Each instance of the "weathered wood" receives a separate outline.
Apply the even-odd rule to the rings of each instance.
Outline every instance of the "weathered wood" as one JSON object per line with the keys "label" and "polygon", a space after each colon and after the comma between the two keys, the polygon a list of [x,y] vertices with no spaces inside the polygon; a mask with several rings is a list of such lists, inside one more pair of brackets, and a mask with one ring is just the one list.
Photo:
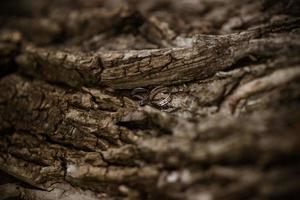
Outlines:
{"label": "weathered wood", "polygon": [[[0,33],[0,167],[1,171],[0,191],[4,198],[39,199],[221,199],[296,199],[299,195],[300,125],[299,105],[300,93],[300,46],[298,2],[285,0],[280,2],[271,0],[259,1],[216,0],[184,1],[88,1],[77,0],[55,1],[38,0],[35,4],[27,4],[31,10],[26,16],[17,14],[1,16],[0,21],[3,26]],[[164,10],[160,9],[164,5],[168,5]]]}
{"label": "weathered wood", "polygon": [[40,77],[50,81],[61,82],[71,86],[80,86],[85,85],[96,86],[105,85],[117,89],[132,89],[138,87],[143,87],[159,85],[169,85],[204,79],[210,77],[219,71],[227,70],[229,68],[241,59],[246,58],[250,55],[260,57],[276,55],[280,53],[293,54],[292,48],[300,49],[299,38],[287,37],[285,35],[275,38],[265,38],[262,36],[270,34],[276,29],[286,29],[286,31],[297,28],[300,20],[297,19],[281,23],[278,23],[273,26],[259,28],[235,34],[220,36],[196,36],[192,38],[181,39],[184,44],[182,47],[176,47],[164,49],[136,50],[117,52],[96,52],[95,55],[86,55],[79,52],[74,54],[57,50],[52,50],[30,47],[26,47],[24,51],[17,60],[21,70],[26,74]]}

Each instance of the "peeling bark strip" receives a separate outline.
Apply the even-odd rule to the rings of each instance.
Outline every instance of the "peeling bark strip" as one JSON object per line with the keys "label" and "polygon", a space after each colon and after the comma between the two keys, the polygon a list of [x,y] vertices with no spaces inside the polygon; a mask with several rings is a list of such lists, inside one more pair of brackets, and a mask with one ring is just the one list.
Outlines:
{"label": "peeling bark strip", "polygon": [[300,103],[300,33],[299,2],[290,0],[238,1],[177,0],[129,1],[39,0],[29,3],[22,0],[11,0],[11,4],[0,2],[0,8],[16,7],[16,11],[0,14],[0,159],[0,193],[4,199],[14,198],[39,200],[100,199],[265,199],[298,199],[300,189],[300,153],[299,116]]}
{"label": "peeling bark strip", "polygon": [[[283,38],[279,39],[267,38],[263,38],[263,35],[267,35],[271,33],[276,29],[287,29],[286,32],[299,27],[300,19],[285,22],[279,23],[269,27],[258,28],[236,34],[221,36],[196,36],[193,38],[187,38],[183,47],[176,47],[158,50],[142,50],[138,51],[134,50],[122,52],[105,52],[93,53],[99,55],[87,55],[80,53],[75,54],[56,50],[49,50],[40,48],[26,47],[23,53],[16,59],[23,73],[43,78],[50,81],[62,82],[68,85],[77,87],[83,85],[98,86],[103,84],[116,89],[132,89],[138,87],[143,87],[159,85],[169,85],[183,83],[195,80],[204,79],[210,77],[217,72],[225,70],[229,68],[236,62],[241,59],[253,54],[257,56],[265,56],[271,54],[275,55],[281,53],[283,44],[289,53],[289,48],[295,48],[299,49],[300,44],[298,40],[293,38]],[[193,43],[189,46],[190,40]]]}

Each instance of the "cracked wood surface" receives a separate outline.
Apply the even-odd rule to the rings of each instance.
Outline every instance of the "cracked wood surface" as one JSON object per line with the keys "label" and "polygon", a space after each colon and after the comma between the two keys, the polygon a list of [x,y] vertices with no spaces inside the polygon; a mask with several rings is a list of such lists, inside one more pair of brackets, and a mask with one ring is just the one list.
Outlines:
{"label": "cracked wood surface", "polygon": [[271,0],[257,1],[217,0],[181,1],[171,0],[139,1],[132,0],[92,1],[76,0],[56,1],[38,0],[32,4],[23,4],[21,0],[14,0],[10,3],[0,3],[2,8],[21,7],[13,12],[1,14],[0,49],[0,177],[0,191],[4,199],[16,198],[27,199],[192,199],[298,199],[300,186],[299,177],[300,139],[299,134],[300,60],[299,56],[300,48],[298,2],[286,0],[280,2]]}
{"label": "cracked wood surface", "polygon": [[[96,52],[92,55],[77,53],[70,53],[59,50],[51,50],[40,48],[26,47],[17,60],[21,70],[30,75],[39,77],[50,81],[61,82],[71,86],[80,86],[85,85],[96,86],[105,85],[117,89],[129,89],[159,85],[170,85],[177,84],[204,79],[210,77],[219,71],[227,70],[236,62],[241,59],[253,54],[257,54],[263,56],[270,53],[275,55],[281,53],[283,45],[287,49],[294,47],[299,49],[299,39],[297,38],[269,38],[263,38],[262,36],[272,33],[277,27],[282,27],[288,31],[291,29],[298,28],[299,19],[288,21],[268,27],[263,27],[235,34],[220,36],[195,36],[192,38],[182,39],[183,46],[163,49],[140,50],[104,52]],[[259,35],[260,39],[256,39],[257,35]]]}

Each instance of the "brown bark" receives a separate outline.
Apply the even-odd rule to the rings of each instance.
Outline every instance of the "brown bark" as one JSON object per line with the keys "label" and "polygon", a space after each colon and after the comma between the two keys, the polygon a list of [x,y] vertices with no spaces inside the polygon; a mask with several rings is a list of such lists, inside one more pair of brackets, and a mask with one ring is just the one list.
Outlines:
{"label": "brown bark", "polygon": [[300,20],[298,12],[299,1],[253,1],[223,0],[175,1],[170,0],[154,1],[86,1],[80,0],[52,1],[40,0],[29,4],[11,4],[20,11],[1,16],[0,49],[0,134],[0,164],[1,174],[0,191],[4,199],[12,198],[29,199],[230,199],[295,199],[299,196],[300,120],[299,108],[300,86]]}

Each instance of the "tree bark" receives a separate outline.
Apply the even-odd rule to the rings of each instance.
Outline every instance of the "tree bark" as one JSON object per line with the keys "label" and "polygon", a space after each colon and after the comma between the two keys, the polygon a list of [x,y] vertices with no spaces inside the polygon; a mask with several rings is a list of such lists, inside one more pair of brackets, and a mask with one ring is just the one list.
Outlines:
{"label": "tree bark", "polygon": [[1,15],[0,50],[0,162],[1,176],[0,187],[1,199],[90,199],[197,199],[201,200],[222,199],[297,199],[300,194],[300,112],[300,56],[300,32],[299,1],[286,0],[280,1],[215,0],[181,1],[170,0],[140,1],[129,0],[97,1],[70,0],[60,1],[19,1],[1,3],[3,8],[15,8],[14,12],[6,12]]}

